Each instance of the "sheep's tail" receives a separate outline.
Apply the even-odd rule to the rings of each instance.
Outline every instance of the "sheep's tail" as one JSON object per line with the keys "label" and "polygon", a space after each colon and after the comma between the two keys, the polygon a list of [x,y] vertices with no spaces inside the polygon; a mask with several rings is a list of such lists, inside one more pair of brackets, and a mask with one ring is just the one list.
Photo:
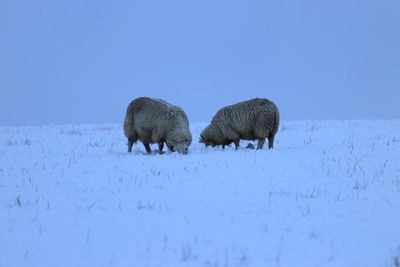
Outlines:
{"label": "sheep's tail", "polygon": [[130,103],[127,109],[123,127],[125,136],[129,139],[133,137],[135,133],[134,126],[134,114],[133,103]]}

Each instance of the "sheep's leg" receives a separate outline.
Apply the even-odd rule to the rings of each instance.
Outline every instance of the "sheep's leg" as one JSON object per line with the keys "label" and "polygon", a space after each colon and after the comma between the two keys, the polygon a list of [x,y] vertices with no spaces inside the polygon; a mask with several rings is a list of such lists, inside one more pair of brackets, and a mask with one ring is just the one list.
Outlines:
{"label": "sheep's leg", "polygon": [[258,140],[257,150],[261,150],[262,149],[265,142],[265,138],[262,138]]}
{"label": "sheep's leg", "polygon": [[147,153],[151,153],[152,152],[149,144],[147,143],[145,144],[144,145],[144,146],[146,150]]}
{"label": "sheep's leg", "polygon": [[167,147],[169,151],[174,152],[174,146],[172,145],[168,145],[168,143],[166,143]]}
{"label": "sheep's leg", "polygon": [[240,139],[236,140],[233,141],[235,145],[235,149],[238,149],[240,141]]}
{"label": "sheep's leg", "polygon": [[230,144],[233,142],[235,144],[236,150],[239,146],[240,138],[241,136],[235,129],[231,127],[225,131],[224,134],[225,139],[229,141],[229,145]]}
{"label": "sheep's leg", "polygon": [[159,153],[162,154],[163,154],[164,142],[159,142],[158,145],[159,149]]}
{"label": "sheep's leg", "polygon": [[131,152],[132,151],[133,143],[134,143],[133,139],[128,139],[128,152]]}
{"label": "sheep's leg", "polygon": [[269,147],[269,149],[272,149],[273,148],[274,140],[274,136],[272,135],[268,137]]}
{"label": "sheep's leg", "polygon": [[137,140],[137,135],[135,134],[131,136],[128,139],[128,152],[131,152],[132,150],[133,144],[135,144],[136,143],[138,139]]}
{"label": "sheep's leg", "polygon": [[225,149],[225,144],[224,145],[223,143],[222,148]]}

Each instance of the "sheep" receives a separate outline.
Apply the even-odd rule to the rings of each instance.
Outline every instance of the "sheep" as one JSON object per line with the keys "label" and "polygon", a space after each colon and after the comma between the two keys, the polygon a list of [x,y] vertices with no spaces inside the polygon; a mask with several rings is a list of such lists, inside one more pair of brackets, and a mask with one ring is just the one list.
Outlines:
{"label": "sheep", "polygon": [[189,128],[189,121],[184,111],[179,107],[171,104],[163,100],[146,97],[140,97],[132,101],[129,105],[128,105],[123,127],[124,129],[124,133],[128,140],[128,152],[131,152],[133,144],[140,140],[143,144],[147,153],[151,153],[150,144],[156,143],[158,144],[159,152],[161,155],[165,143],[170,151],[177,151],[178,153],[187,154],[192,141],[192,135]]}
{"label": "sheep", "polygon": [[200,136],[200,143],[204,143],[207,146],[211,145],[212,146],[222,145],[223,148],[233,142],[237,150],[240,140],[258,140],[257,150],[262,149],[266,138],[268,138],[269,145],[269,149],[273,149],[274,137],[278,130],[279,126],[279,111],[276,105],[270,100],[263,98],[256,98],[225,107],[219,110],[213,118],[210,125],[203,130]]}

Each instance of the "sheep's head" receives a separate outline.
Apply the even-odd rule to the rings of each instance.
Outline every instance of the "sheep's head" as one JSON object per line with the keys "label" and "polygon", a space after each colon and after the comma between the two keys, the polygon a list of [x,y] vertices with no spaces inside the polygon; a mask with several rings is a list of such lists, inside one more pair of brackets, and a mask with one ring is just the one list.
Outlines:
{"label": "sheep's head", "polygon": [[183,154],[187,154],[189,150],[189,148],[192,142],[192,136],[189,130],[187,129],[180,128],[178,129],[173,131],[167,136],[166,141],[165,141],[168,148],[172,151],[176,151],[179,153]]}
{"label": "sheep's head", "polygon": [[213,141],[207,138],[202,134],[201,133],[199,143],[204,143],[206,147],[211,145],[213,147],[217,146],[216,145]]}
{"label": "sheep's head", "polygon": [[206,145],[206,146],[210,146],[214,147],[218,145],[223,144],[221,142],[223,138],[220,132],[217,128],[212,125],[209,125],[208,127],[203,130],[200,136],[199,144],[200,143],[202,143]]}

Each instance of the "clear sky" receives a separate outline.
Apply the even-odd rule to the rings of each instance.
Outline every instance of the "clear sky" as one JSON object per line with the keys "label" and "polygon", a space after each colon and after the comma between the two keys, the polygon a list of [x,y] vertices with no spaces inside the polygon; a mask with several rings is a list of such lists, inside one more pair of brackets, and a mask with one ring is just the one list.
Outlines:
{"label": "clear sky", "polygon": [[255,97],[265,97],[274,101],[280,109],[282,120],[311,119],[381,119],[400,118],[400,0],[336,0],[332,1],[310,0],[288,0],[278,1],[256,0],[188,0],[104,1],[40,0],[30,1],[0,0],[0,125],[23,125],[112,122],[122,123],[127,105],[132,99],[141,96],[153,96],[181,106],[187,113],[191,121],[209,121],[219,107]]}

